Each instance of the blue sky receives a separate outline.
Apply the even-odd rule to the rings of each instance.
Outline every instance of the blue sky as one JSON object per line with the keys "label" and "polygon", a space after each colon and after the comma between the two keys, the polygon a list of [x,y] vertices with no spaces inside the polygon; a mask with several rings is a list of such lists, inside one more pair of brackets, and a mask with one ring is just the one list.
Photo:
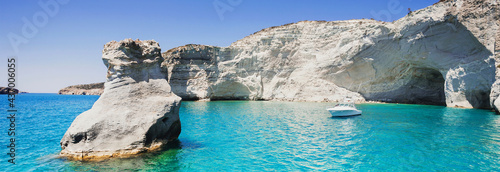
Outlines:
{"label": "blue sky", "polygon": [[78,84],[101,82],[105,81],[106,70],[101,59],[102,46],[106,43],[113,40],[119,41],[128,38],[146,40],[153,39],[160,43],[163,52],[175,47],[191,43],[221,46],[228,46],[233,42],[264,28],[305,20],[324,20],[328,21],[370,18],[386,21],[396,20],[406,15],[408,8],[415,10],[427,7],[439,0],[381,0],[377,1],[361,0],[342,1],[338,0],[297,1],[283,0],[192,0],[146,1],[118,0],[105,1],[87,0],[41,0],[23,1],[3,0],[0,9],[0,74],[0,86],[6,86],[7,58],[13,56],[17,57],[17,88],[21,90],[36,93],[54,93],[66,86]]}

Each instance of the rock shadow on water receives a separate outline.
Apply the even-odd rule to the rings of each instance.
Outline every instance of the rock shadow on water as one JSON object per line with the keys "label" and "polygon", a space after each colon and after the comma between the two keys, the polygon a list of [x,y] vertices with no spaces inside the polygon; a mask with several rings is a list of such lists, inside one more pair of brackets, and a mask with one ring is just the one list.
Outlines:
{"label": "rock shadow on water", "polygon": [[350,116],[333,116],[327,117],[330,119],[352,119],[361,117],[363,115],[352,115]]}

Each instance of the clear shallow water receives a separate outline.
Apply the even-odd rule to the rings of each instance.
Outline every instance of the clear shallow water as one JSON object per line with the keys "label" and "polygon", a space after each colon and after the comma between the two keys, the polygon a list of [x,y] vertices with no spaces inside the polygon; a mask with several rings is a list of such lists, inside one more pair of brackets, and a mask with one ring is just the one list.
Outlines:
{"label": "clear shallow water", "polygon": [[[436,170],[447,171],[451,170],[466,171],[500,171],[500,117],[486,110],[449,108],[434,106],[383,104],[359,104],[357,108],[363,110],[363,115],[349,118],[332,118],[325,109],[332,104],[326,103],[226,101],[218,102],[183,102],[180,112],[182,131],[178,141],[169,145],[166,150],[129,159],[115,159],[102,162],[75,162],[56,158],[60,149],[59,142],[66,130],[77,115],[90,108],[99,96],[85,96],[42,94],[24,94],[17,97],[16,104],[19,110],[17,122],[16,166],[8,164],[6,153],[0,153],[0,168],[6,171],[101,171],[109,170],[154,171],[295,171],[345,170],[350,171],[423,171]],[[5,115],[7,104],[7,97],[3,94],[0,98],[0,109]],[[7,145],[9,140],[5,131],[0,136],[0,145]],[[1,130],[6,131],[8,122],[3,116],[0,121]],[[3,146],[2,152],[9,151]]]}

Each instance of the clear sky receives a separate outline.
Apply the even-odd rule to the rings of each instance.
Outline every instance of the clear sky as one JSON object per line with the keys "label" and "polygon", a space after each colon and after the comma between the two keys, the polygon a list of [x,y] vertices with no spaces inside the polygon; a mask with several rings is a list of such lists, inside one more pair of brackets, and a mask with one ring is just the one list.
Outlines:
{"label": "clear sky", "polygon": [[324,20],[328,21],[370,18],[386,21],[396,20],[406,15],[409,7],[413,10],[424,8],[439,0],[317,0],[313,1],[267,0],[184,0],[147,1],[117,0],[104,1],[90,0],[37,0],[25,1],[3,0],[0,6],[0,86],[7,86],[7,58],[13,56],[17,57],[17,88],[21,90],[36,93],[55,93],[60,89],[70,85],[101,82],[105,81],[106,69],[101,59],[102,48],[105,43],[114,40],[118,41],[128,38],[146,40],[153,39],[160,43],[163,52],[175,47],[191,43],[220,46],[228,46],[233,42],[264,28],[305,20]]}

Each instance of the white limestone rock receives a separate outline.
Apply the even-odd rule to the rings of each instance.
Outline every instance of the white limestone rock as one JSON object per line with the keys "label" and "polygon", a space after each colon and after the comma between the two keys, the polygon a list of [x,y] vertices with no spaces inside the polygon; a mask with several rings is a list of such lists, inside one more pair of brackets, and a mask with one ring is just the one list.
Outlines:
{"label": "white limestone rock", "polygon": [[495,58],[497,62],[496,65],[497,68],[496,73],[496,80],[492,86],[491,90],[490,99],[490,103],[493,108],[494,106],[495,111],[498,113],[500,110],[500,98],[499,100],[500,94],[500,71],[498,70],[500,66],[500,62],[499,64],[500,58],[500,28],[497,32],[495,44]]}
{"label": "white limestone rock", "polygon": [[103,51],[103,60],[108,69],[104,92],[91,109],[77,116],[61,140],[61,156],[79,160],[99,160],[111,157],[123,157],[157,149],[168,142],[177,138],[181,130],[178,112],[181,98],[172,93],[165,74],[159,64],[164,60],[161,56],[159,44],[154,41],[143,41],[127,39],[119,42],[112,41],[106,44]]}
{"label": "white limestone rock", "polygon": [[[499,28],[498,19],[499,13],[498,2],[494,0],[480,1],[470,1],[459,0],[439,3],[414,12],[392,23],[371,20],[325,21],[305,21],[264,29],[233,43],[228,47],[220,47],[193,45],[176,48],[175,58],[169,53],[164,54],[165,59],[172,59],[163,63],[171,72],[170,84],[189,94],[189,99],[228,99],[306,101],[340,101],[347,95],[359,101],[369,100],[405,103],[431,104],[473,108],[491,108],[490,95],[492,84],[499,78],[496,74],[499,58],[494,58],[498,51],[494,51],[495,41]],[[175,78],[182,81],[182,85],[171,81]]]}
{"label": "white limestone rock", "polygon": [[174,93],[187,100],[211,100],[232,99],[255,100],[308,101],[341,101],[346,95],[358,101],[376,101],[444,105],[454,107],[479,108],[496,108],[500,106],[500,73],[497,66],[500,66],[499,48],[500,44],[500,9],[498,0],[450,0],[439,2],[426,8],[416,11],[394,22],[383,22],[371,20],[323,21],[303,21],[264,29],[235,42],[227,47],[220,47],[192,44],[175,48],[163,53],[165,60],[162,64],[163,70],[168,70],[168,79]]}
{"label": "white limestone rock", "polygon": [[219,50],[219,48],[214,46],[194,45],[190,44],[168,50],[162,54],[165,59],[161,66],[168,71],[168,81],[172,87],[172,91],[177,95],[181,97],[185,100],[191,100],[204,99],[209,96],[211,84],[217,80],[218,74],[219,72],[217,68],[216,58],[216,54]]}

